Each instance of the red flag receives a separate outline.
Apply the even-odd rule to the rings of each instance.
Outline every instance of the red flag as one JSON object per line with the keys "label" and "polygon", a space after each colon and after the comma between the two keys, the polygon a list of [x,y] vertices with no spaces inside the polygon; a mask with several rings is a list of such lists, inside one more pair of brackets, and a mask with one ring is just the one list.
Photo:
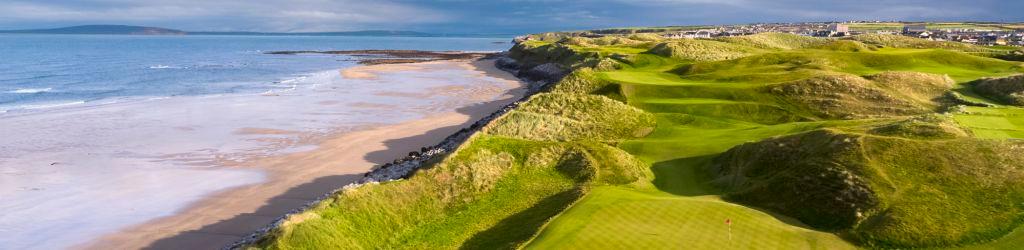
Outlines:
{"label": "red flag", "polygon": [[732,223],[730,219],[726,219],[725,221],[725,225],[726,224],[731,226]]}

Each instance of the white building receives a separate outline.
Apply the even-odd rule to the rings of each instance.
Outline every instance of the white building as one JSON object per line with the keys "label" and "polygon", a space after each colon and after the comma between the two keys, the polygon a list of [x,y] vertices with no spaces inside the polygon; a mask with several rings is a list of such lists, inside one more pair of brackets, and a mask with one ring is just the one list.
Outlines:
{"label": "white building", "polygon": [[715,32],[712,30],[698,30],[696,31],[684,31],[675,33],[668,34],[664,37],[677,39],[684,38],[690,39],[711,38]]}

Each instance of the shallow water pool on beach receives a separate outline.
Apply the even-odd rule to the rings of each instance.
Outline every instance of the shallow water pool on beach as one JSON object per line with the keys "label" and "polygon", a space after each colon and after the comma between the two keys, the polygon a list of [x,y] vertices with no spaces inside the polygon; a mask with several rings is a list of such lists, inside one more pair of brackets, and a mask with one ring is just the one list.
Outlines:
{"label": "shallow water pool on beach", "polygon": [[314,148],[320,135],[410,120],[488,99],[463,96],[496,84],[465,76],[467,69],[447,68],[383,75],[373,79],[346,79],[338,70],[355,65],[350,57],[319,55],[265,55],[261,51],[292,50],[399,49],[492,51],[506,49],[500,38],[259,37],[179,37],[0,35],[0,52],[6,55],[0,63],[0,211],[0,249],[50,249],[71,247],[131,225],[172,214],[207,195],[228,188],[257,183],[267,178],[263,172],[245,165],[249,158],[297,152]]}

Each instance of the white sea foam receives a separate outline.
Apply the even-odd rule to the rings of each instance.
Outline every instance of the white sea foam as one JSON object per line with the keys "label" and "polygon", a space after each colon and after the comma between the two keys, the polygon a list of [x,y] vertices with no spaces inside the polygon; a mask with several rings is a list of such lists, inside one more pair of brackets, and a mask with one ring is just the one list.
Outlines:
{"label": "white sea foam", "polygon": [[22,94],[32,94],[46,92],[52,91],[52,88],[26,88],[22,89],[18,89],[10,91],[7,91],[7,93]]}
{"label": "white sea foam", "polygon": [[[462,73],[462,67],[439,70],[396,72],[375,80],[356,80],[343,78],[334,70],[284,77],[282,83],[269,85],[274,92],[292,91],[272,98],[252,93],[213,94],[197,96],[109,98],[76,102],[30,103],[32,107],[0,105],[0,110],[9,109],[0,119],[0,134],[0,173],[19,174],[0,181],[0,211],[0,249],[59,249],[84,243],[108,233],[156,218],[172,215],[189,204],[220,190],[265,181],[264,173],[254,168],[206,168],[217,159],[241,159],[307,151],[316,146],[301,144],[307,134],[321,134],[364,125],[368,122],[393,124],[423,117],[435,111],[439,101],[452,107],[471,104],[481,100],[464,98],[462,92],[428,98],[414,98],[374,94],[382,91],[425,92],[443,86],[508,86],[499,82],[479,78],[475,72]],[[303,133],[283,135],[241,134],[236,132],[249,128],[266,128]],[[395,109],[368,109],[346,104],[369,102],[395,104]]]}
{"label": "white sea foam", "polygon": [[149,69],[181,69],[184,67],[165,65],[153,65],[155,66],[150,66]]}
{"label": "white sea foam", "polygon": [[18,106],[18,109],[25,109],[29,110],[42,109],[54,108],[70,106],[83,104],[87,103],[84,101],[74,101],[70,102],[50,103],[38,104],[24,105]]}

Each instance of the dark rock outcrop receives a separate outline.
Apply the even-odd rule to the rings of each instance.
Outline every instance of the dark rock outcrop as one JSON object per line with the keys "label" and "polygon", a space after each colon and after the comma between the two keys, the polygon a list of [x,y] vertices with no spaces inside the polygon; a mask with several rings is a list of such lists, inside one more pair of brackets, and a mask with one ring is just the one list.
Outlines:
{"label": "dark rock outcrop", "polygon": [[567,74],[568,70],[563,69],[562,67],[554,63],[545,63],[547,64],[542,64],[519,73],[519,76],[531,81],[551,81],[551,82],[559,80]]}

